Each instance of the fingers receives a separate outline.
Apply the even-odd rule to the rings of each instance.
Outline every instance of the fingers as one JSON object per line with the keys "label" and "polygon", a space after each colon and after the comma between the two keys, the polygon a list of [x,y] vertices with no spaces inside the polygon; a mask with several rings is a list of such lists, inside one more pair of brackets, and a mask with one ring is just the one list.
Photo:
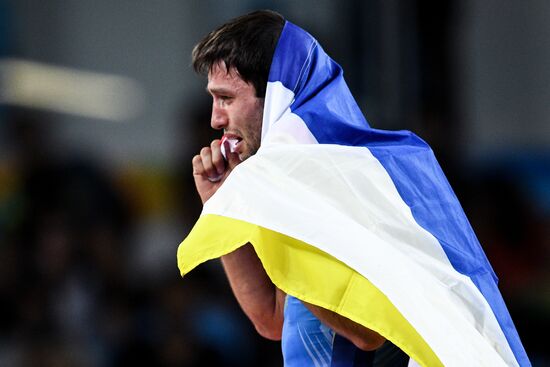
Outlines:
{"label": "fingers", "polygon": [[193,176],[202,176],[213,182],[219,181],[223,176],[226,169],[224,160],[220,148],[220,140],[214,140],[209,147],[205,147],[201,149],[200,154],[195,156],[192,161],[193,167]]}
{"label": "fingers", "polygon": [[193,174],[195,176],[203,176],[205,171],[202,162],[201,156],[199,155],[195,155],[192,160]]}
{"label": "fingers", "polygon": [[212,162],[215,168],[218,175],[220,175],[224,173],[226,168],[225,166],[225,162],[221,151],[221,142],[219,139],[215,139],[211,144]]}
{"label": "fingers", "polygon": [[231,170],[236,166],[241,163],[238,153],[232,153],[230,149],[228,140],[224,142],[227,161],[225,161],[221,151],[220,139],[216,139],[211,143],[209,147],[205,147],[201,149],[200,154],[195,156],[192,161],[193,167],[193,175],[198,179],[201,177],[212,182],[216,182],[222,180],[229,170]]}

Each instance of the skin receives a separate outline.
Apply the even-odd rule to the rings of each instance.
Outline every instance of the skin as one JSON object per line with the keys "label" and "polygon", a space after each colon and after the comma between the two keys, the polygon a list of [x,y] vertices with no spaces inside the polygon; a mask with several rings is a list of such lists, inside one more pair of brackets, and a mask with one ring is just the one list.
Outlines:
{"label": "skin", "polygon": [[[223,158],[220,147],[220,140],[214,140],[209,147],[202,148],[199,155],[193,157],[193,173],[197,190],[204,204],[218,189],[235,166],[257,152],[260,145],[261,130],[263,111],[263,98],[256,97],[253,85],[245,82],[240,78],[236,70],[232,69],[228,71],[222,62],[214,65],[208,75],[207,91],[212,97],[213,102],[212,106],[211,127],[217,130],[223,130],[224,135],[230,138],[236,138],[240,140],[236,148],[236,154],[229,154],[227,165]],[[210,181],[221,176],[221,181],[214,183]],[[229,152],[228,146],[225,152]]]}
{"label": "skin", "polygon": [[[263,112],[263,98],[256,97],[254,86],[242,80],[235,69],[227,70],[223,62],[214,65],[208,75],[207,91],[211,94],[213,101],[211,123],[212,128],[223,131],[226,136],[239,139],[235,153],[229,152],[229,146],[226,141],[227,162],[222,158],[220,140],[214,140],[209,147],[204,147],[193,159],[193,174],[197,190],[203,204],[216,192],[234,168],[240,163],[256,153],[260,145],[261,128]],[[242,309],[252,322],[260,335],[273,340],[281,340],[285,294],[271,282],[252,246],[248,244],[222,257],[222,263],[232,289]],[[351,341],[359,348],[365,350],[375,350],[384,343],[385,339],[377,333],[333,312],[311,304],[303,302],[306,307],[322,322]],[[222,177],[216,183],[211,180]]]}

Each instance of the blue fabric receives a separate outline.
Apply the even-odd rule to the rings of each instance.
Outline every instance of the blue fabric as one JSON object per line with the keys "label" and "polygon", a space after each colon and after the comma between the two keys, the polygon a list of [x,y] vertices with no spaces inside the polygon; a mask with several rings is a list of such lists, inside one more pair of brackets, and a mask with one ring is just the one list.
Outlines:
{"label": "blue fabric", "polygon": [[287,296],[285,304],[282,343],[283,358],[285,367],[305,367],[309,366],[328,367],[403,367],[408,365],[409,357],[393,344],[387,342],[380,348],[372,352],[367,352],[358,348],[352,343],[323,324],[295,297]]}
{"label": "blue fabric", "polygon": [[282,348],[284,363],[284,367],[319,366],[330,366],[332,355],[332,345],[334,336],[334,332],[323,324],[297,299],[291,296],[287,296],[284,313],[284,319],[282,339]]}
{"label": "blue fabric", "polygon": [[306,366],[327,367],[347,367],[370,366],[366,361],[374,357],[367,357],[368,353],[359,349],[348,340],[336,334],[329,328],[323,324],[303,305],[301,301],[292,296],[288,296],[285,305],[282,344],[284,367],[302,367]]}
{"label": "blue fabric", "polygon": [[420,138],[408,131],[384,131],[371,128],[358,107],[345,82],[341,67],[326,54],[316,40],[305,31],[287,21],[280,37],[271,66],[269,78],[270,82],[280,81],[286,88],[294,92],[295,98],[290,108],[292,112],[300,116],[320,144],[333,144],[367,147],[386,169],[403,200],[410,208],[417,223],[432,234],[439,242],[454,268],[471,279],[489,303],[520,366],[531,366],[497,285],[498,280],[454,193],[429,146]]}

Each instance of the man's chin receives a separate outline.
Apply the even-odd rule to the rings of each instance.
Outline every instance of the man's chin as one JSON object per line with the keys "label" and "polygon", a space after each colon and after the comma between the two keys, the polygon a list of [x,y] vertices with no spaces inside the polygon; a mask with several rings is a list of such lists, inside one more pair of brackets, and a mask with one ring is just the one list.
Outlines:
{"label": "man's chin", "polygon": [[242,161],[244,161],[252,156],[256,153],[258,149],[255,149],[251,152],[247,150],[241,153],[239,153],[239,159]]}
{"label": "man's chin", "polygon": [[247,153],[240,153],[239,156],[239,158],[241,162],[244,161],[250,157],[251,155]]}

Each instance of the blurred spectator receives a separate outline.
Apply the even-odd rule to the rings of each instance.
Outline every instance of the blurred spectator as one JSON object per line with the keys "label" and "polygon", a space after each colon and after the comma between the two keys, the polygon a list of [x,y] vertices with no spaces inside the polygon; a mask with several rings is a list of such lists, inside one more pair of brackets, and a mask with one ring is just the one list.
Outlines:
{"label": "blurred spectator", "polygon": [[[19,347],[25,357],[24,365],[48,364],[35,357],[47,361],[51,356],[54,365],[83,365],[82,361],[93,361],[98,312],[102,299],[100,295],[111,287],[125,287],[125,264],[123,260],[130,220],[130,215],[108,176],[92,163],[81,157],[63,157],[54,151],[49,134],[54,125],[39,113],[14,108],[7,111],[9,151],[10,162],[4,162],[9,168],[13,185],[1,204],[14,209],[2,211],[5,216],[15,212],[15,218],[2,219],[3,231],[7,240],[2,248],[8,255],[5,259],[8,276],[4,279],[0,293],[11,317],[5,321],[1,337]],[[79,355],[78,361],[64,360],[60,356]],[[84,352],[75,353],[75,348]]]}
{"label": "blurred spectator", "polygon": [[[6,136],[8,157],[1,162],[0,179],[4,182],[0,194],[0,301],[4,308],[0,316],[0,365],[23,366],[113,366],[136,364],[163,366],[243,366],[268,365],[269,355],[279,356],[279,344],[258,339],[251,324],[240,313],[224,282],[219,264],[208,264],[183,281],[179,276],[175,262],[175,242],[173,269],[166,269],[149,281],[132,273],[140,270],[132,262],[135,257],[135,235],[138,224],[134,204],[129,203],[114,177],[85,156],[65,156],[56,151],[51,116],[19,108],[11,108],[7,111]],[[183,172],[176,185],[181,191],[179,222],[182,228],[182,238],[200,213],[200,207],[194,204],[195,195],[190,171]]]}

